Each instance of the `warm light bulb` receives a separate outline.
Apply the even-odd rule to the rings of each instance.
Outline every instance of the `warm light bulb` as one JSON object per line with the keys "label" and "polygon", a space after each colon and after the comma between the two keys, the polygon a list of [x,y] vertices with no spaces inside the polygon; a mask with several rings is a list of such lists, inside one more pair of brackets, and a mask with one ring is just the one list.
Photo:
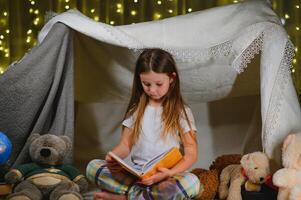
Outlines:
{"label": "warm light bulb", "polygon": [[301,29],[297,26],[296,25],[296,30],[299,31]]}
{"label": "warm light bulb", "polygon": [[292,69],[292,73],[295,73],[295,69]]}
{"label": "warm light bulb", "polygon": [[168,11],[169,13],[173,13],[173,10],[169,9]]}
{"label": "warm light bulb", "polygon": [[33,8],[30,8],[29,11],[31,13],[33,13]]}
{"label": "warm light bulb", "polygon": [[295,47],[295,52],[298,52],[298,47]]}
{"label": "warm light bulb", "polygon": [[157,19],[160,19],[161,18],[161,14],[157,13],[156,12],[154,16],[156,20]]}
{"label": "warm light bulb", "polygon": [[97,21],[99,21],[99,17],[98,16],[94,16],[94,20]]}
{"label": "warm light bulb", "polygon": [[36,18],[33,23],[35,24],[33,25],[38,25],[40,19],[38,18]]}
{"label": "warm light bulb", "polygon": [[9,54],[7,53],[6,52],[5,57],[9,57]]}
{"label": "warm light bulb", "polygon": [[6,29],[6,33],[9,34],[10,30],[9,32],[9,29]]}
{"label": "warm light bulb", "polygon": [[295,59],[293,59],[293,63],[296,64],[297,62],[297,60]]}
{"label": "warm light bulb", "polygon": [[0,35],[0,39],[4,39],[4,36],[2,35]]}
{"label": "warm light bulb", "polygon": [[121,8],[122,6],[122,4],[118,3],[117,6],[117,8]]}
{"label": "warm light bulb", "polygon": [[4,52],[7,53],[8,53],[9,50],[8,49],[4,49]]}
{"label": "warm light bulb", "polygon": [[66,4],[65,9],[69,9],[70,7],[71,6],[67,5]]}
{"label": "warm light bulb", "polygon": [[39,14],[39,10],[38,9],[34,11],[35,14]]}
{"label": "warm light bulb", "polygon": [[4,72],[4,70],[0,68],[0,74],[3,74]]}
{"label": "warm light bulb", "polygon": [[3,15],[6,16],[9,14],[7,12],[3,12]]}
{"label": "warm light bulb", "polygon": [[31,37],[27,37],[26,42],[29,43],[30,43],[31,39]]}
{"label": "warm light bulb", "polygon": [[296,5],[296,8],[299,9],[301,7],[298,5]]}
{"label": "warm light bulb", "polygon": [[35,1],[31,1],[31,5],[34,5],[35,3]]}
{"label": "warm light bulb", "polygon": [[188,8],[188,12],[192,12],[192,8]]}
{"label": "warm light bulb", "polygon": [[114,21],[110,21],[110,24],[113,25],[116,23]]}
{"label": "warm light bulb", "polygon": [[291,17],[287,14],[286,13],[284,17],[286,18],[284,19],[289,19]]}
{"label": "warm light bulb", "polygon": [[132,10],[131,13],[131,15],[135,16],[137,13],[135,10]]}
{"label": "warm light bulb", "polygon": [[116,11],[117,13],[121,13],[121,9],[117,9]]}
{"label": "warm light bulb", "polygon": [[95,11],[94,7],[93,9],[90,10],[91,13],[94,13]]}
{"label": "warm light bulb", "polygon": [[30,28],[27,32],[27,34],[31,34],[32,32],[32,30]]}
{"label": "warm light bulb", "polygon": [[65,0],[66,4],[67,3],[71,0]]}
{"label": "warm light bulb", "polygon": [[157,4],[160,5],[163,3],[159,0],[158,2],[157,0]]}
{"label": "warm light bulb", "polygon": [[134,3],[138,3],[138,0],[134,0]]}
{"label": "warm light bulb", "polygon": [[4,49],[1,45],[0,50],[0,51],[4,51],[2,50]]}
{"label": "warm light bulb", "polygon": [[233,3],[238,3],[240,1],[237,0],[233,0]]}

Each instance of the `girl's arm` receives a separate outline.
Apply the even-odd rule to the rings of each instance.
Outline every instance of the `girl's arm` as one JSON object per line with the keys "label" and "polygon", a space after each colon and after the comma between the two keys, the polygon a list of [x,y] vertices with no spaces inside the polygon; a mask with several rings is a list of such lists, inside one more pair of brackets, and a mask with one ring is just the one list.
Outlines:
{"label": "girl's arm", "polygon": [[146,185],[151,185],[169,177],[170,177],[178,173],[183,172],[188,169],[197,161],[198,155],[198,146],[196,138],[196,134],[195,131],[191,131],[181,135],[181,139],[184,147],[184,155],[180,162],[171,169],[163,168],[158,168],[159,172],[148,178],[141,181],[139,182]]}
{"label": "girl's arm", "polygon": [[198,146],[197,142],[196,135],[195,131],[191,131],[184,134],[181,134],[181,140],[183,144],[184,148],[184,155],[181,161],[171,169],[169,171],[169,176],[172,176],[178,173],[183,172],[186,170],[187,170],[197,161],[198,157]]}
{"label": "girl's arm", "polygon": [[124,126],[123,129],[121,138],[119,144],[115,147],[113,148],[112,152],[113,152],[117,155],[122,158],[126,158],[129,154],[131,150],[131,139],[130,135],[131,133],[131,129],[127,127]]}

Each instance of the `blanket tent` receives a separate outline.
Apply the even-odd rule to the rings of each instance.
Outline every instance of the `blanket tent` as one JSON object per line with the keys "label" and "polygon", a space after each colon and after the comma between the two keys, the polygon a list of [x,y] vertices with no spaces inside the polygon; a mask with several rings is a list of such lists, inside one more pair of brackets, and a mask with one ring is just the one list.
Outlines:
{"label": "blanket tent", "polygon": [[0,129],[8,134],[14,145],[10,164],[15,165],[28,161],[26,138],[33,133],[49,133],[67,135],[74,139],[74,157],[70,154],[69,162],[73,159],[78,166],[84,167],[90,159],[100,158],[117,143],[121,132],[121,123],[130,95],[135,61],[144,48],[155,47],[164,49],[172,53],[176,61],[181,81],[181,88],[184,98],[194,114],[198,131],[199,151],[199,161],[194,167],[208,167],[215,157],[223,154],[248,152],[262,150],[274,161],[275,167],[281,167],[281,143],[287,134],[301,129],[301,111],[290,73],[290,68],[294,49],[283,26],[267,0],[253,0],[241,3],[213,8],[161,20],[114,27],[106,24],[93,21],[76,10],[72,10],[58,15],[49,20],[39,33],[39,43],[20,60],[10,65],[8,69],[0,78]]}

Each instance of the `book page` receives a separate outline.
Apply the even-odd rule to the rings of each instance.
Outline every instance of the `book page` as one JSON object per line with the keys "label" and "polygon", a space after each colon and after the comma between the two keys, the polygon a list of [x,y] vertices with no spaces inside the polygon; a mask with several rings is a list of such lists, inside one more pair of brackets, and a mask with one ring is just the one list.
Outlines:
{"label": "book page", "polygon": [[135,166],[135,164],[130,161],[126,162],[126,161],[119,157],[115,154],[113,152],[109,152],[109,155],[113,157],[123,168],[134,175],[138,176],[139,178],[142,174],[142,169],[139,169],[139,168]]}
{"label": "book page", "polygon": [[160,161],[162,157],[164,157],[172,148],[168,150],[167,151],[160,154],[156,156],[147,162],[146,162],[142,168],[142,173],[145,173],[146,172],[153,167],[156,163]]}

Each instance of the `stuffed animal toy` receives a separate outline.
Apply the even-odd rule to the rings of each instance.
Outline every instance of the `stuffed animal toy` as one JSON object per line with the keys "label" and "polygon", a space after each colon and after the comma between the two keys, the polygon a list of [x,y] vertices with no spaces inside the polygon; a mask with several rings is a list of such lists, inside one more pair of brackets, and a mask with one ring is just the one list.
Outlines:
{"label": "stuffed animal toy", "polygon": [[17,167],[10,170],[5,176],[7,182],[16,184],[13,190],[13,193],[8,196],[7,199],[12,200],[22,199],[23,200],[40,200],[44,199],[57,200],[79,200],[83,198],[79,193],[85,191],[88,187],[88,183],[85,177],[79,173],[79,172],[75,167],[63,163],[64,157],[70,153],[72,144],[70,138],[66,136],[58,136],[50,134],[41,135],[37,134],[33,134],[29,139],[29,155],[33,162],[17,166]]}
{"label": "stuffed animal toy", "polygon": [[196,175],[200,180],[202,184],[201,185],[199,196],[194,199],[199,200],[210,200],[214,199],[216,195],[218,190],[219,180],[219,174],[221,173],[222,169],[231,164],[239,164],[241,159],[242,155],[238,154],[230,154],[226,155],[223,155],[216,158],[212,163],[209,168],[210,170],[203,169],[199,168],[192,170],[192,173]]}
{"label": "stuffed animal toy", "polygon": [[273,181],[274,185],[278,186],[279,188],[277,199],[280,200],[294,200],[301,199],[301,132],[296,133],[288,135],[285,139],[283,143],[282,150],[282,158],[283,168],[277,171],[276,172],[273,177]]}
{"label": "stuffed animal toy", "polygon": [[[234,165],[230,165],[223,169],[220,176],[219,195],[220,199],[235,200],[242,200],[241,191],[241,187],[244,183],[247,191],[260,191],[260,184],[264,183],[270,177],[270,173],[269,160],[265,153],[259,152],[252,152],[254,153],[247,154],[243,156],[240,162],[242,164]],[[229,182],[230,184],[229,189],[228,186]]]}
{"label": "stuffed animal toy", "polygon": [[229,165],[234,164],[240,164],[240,159],[241,161],[242,155],[240,154],[225,154],[227,155],[222,155],[216,158],[212,163],[209,168],[211,170],[215,169],[216,170],[218,171],[218,175],[219,177],[223,169]]}
{"label": "stuffed animal toy", "polygon": [[214,169],[212,170],[207,170],[199,168],[197,168],[191,171],[191,172],[197,176],[198,176],[199,179],[201,183],[201,186],[199,194],[195,199],[196,200],[213,200],[216,195],[218,187],[219,182],[218,179],[218,171]]}

